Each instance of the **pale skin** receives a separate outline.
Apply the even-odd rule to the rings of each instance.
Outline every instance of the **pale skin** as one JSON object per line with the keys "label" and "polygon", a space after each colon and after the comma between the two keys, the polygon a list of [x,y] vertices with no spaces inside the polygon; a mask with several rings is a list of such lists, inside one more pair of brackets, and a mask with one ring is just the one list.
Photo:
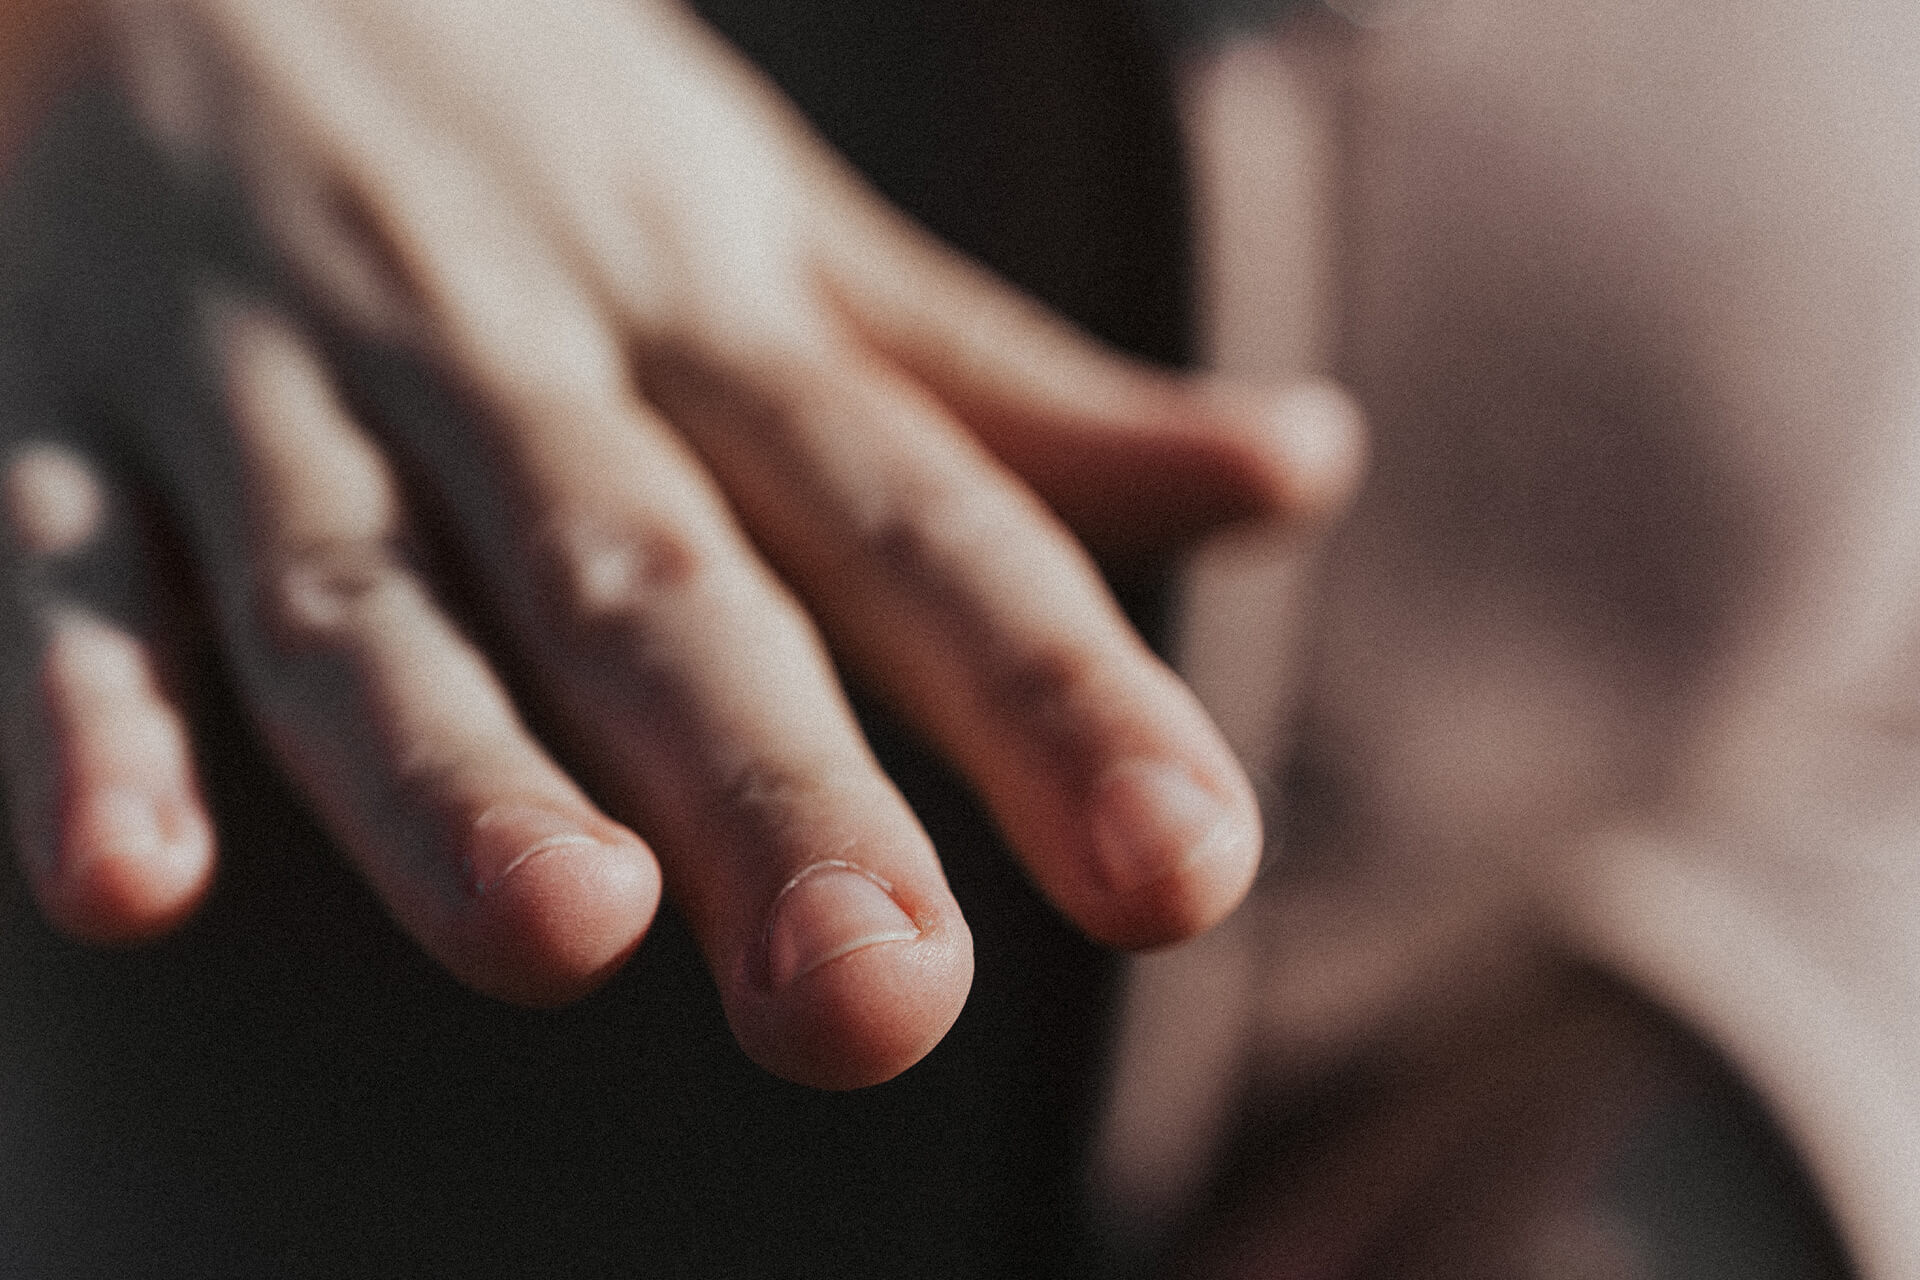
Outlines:
{"label": "pale skin", "polygon": [[[519,1003],[569,1001],[620,966],[669,892],[699,938],[742,1048],[769,1069],[804,1083],[846,1088],[889,1078],[924,1055],[956,1018],[971,980],[971,940],[928,839],[859,736],[828,654],[881,694],[965,773],[1043,891],[1094,938],[1131,947],[1203,931],[1245,894],[1261,843],[1246,777],[1193,697],[1129,630],[1084,549],[1151,558],[1227,521],[1313,522],[1340,506],[1360,469],[1357,415],[1319,383],[1279,392],[1149,370],[1108,353],[933,242],[873,196],[737,56],[670,2],[129,0],[100,14],[120,78],[181,182],[232,172],[302,310],[211,262],[183,261],[175,278],[224,414],[186,423],[135,399],[128,428],[207,588],[220,645],[272,750],[405,929],[466,984]],[[80,937],[125,941],[159,934],[189,913],[214,873],[213,827],[193,773],[189,732],[142,617],[63,586],[61,566],[98,558],[134,575],[135,539],[84,438],[49,446],[17,408],[4,493],[17,602],[7,760],[17,836],[35,895],[53,922]],[[459,426],[357,414],[310,323],[417,361],[468,410]],[[420,553],[421,511],[475,580],[494,653],[450,613],[436,561]],[[495,666],[526,671],[544,717],[593,795],[549,752]]]}
{"label": "pale skin", "polygon": [[[1418,1057],[1477,1011],[1573,957],[1609,968],[1674,1009],[1750,1077],[1811,1166],[1865,1275],[1906,1275],[1920,1243],[1908,1195],[1920,1133],[1911,1099],[1915,953],[1911,591],[1916,192],[1910,7],[1765,4],[1721,12],[1620,0],[1569,8],[1461,0],[1360,43],[1358,197],[1342,362],[1381,413],[1383,472],[1328,564],[1303,740],[1348,806],[1291,846],[1297,867],[1215,943],[1249,953],[1238,1041],[1219,1060],[1257,1096],[1388,1044]],[[10,490],[19,545],[48,557],[89,500],[42,501],[70,485],[43,455]],[[118,697],[176,747],[158,687],[139,678],[63,692],[68,669],[119,671],[109,654],[73,663],[54,634],[49,709]],[[1275,1223],[1260,1257],[1286,1259],[1327,1236],[1310,1211]],[[919,944],[900,938],[830,961],[822,973]],[[284,342],[284,329],[241,312],[245,341]],[[119,751],[119,737],[66,733],[75,753]]]}

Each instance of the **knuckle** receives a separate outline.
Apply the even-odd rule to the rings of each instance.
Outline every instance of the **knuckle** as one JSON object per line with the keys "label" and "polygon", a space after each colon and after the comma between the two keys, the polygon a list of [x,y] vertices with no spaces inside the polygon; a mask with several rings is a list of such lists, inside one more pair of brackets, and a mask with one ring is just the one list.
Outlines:
{"label": "knuckle", "polygon": [[337,651],[350,645],[369,611],[385,593],[405,585],[412,575],[394,538],[384,536],[349,536],[318,539],[268,557],[254,585],[252,608],[254,627],[272,661],[290,661],[319,652]]}
{"label": "knuckle", "polygon": [[4,504],[4,518],[17,546],[28,555],[52,557],[74,553],[93,541],[105,522],[107,498],[96,471],[83,457],[59,445],[40,443],[21,450],[10,460],[0,481],[0,504]]}
{"label": "knuckle", "polygon": [[1032,545],[1019,508],[933,486],[892,500],[858,530],[858,552],[870,566],[929,612],[967,672],[983,711],[996,719],[1025,726],[1025,732],[1062,760],[1091,761],[1097,754],[1108,696],[1120,675],[1114,646],[1084,626],[1088,617],[1104,617],[1096,598],[1082,592],[1078,579],[1050,574],[1051,587],[1046,601],[1009,607],[1007,582],[1025,579],[1035,566],[1008,547]]}
{"label": "knuckle", "polygon": [[720,773],[704,791],[700,819],[714,832],[725,833],[726,842],[776,866],[790,866],[806,860],[810,848],[819,843],[823,802],[819,778],[794,761],[756,753]]}
{"label": "knuckle", "polygon": [[568,654],[590,660],[650,647],[675,599],[685,597],[706,574],[705,555],[690,535],[667,524],[645,519],[566,518],[554,521],[529,547],[529,571],[543,626]]}
{"label": "knuckle", "polygon": [[887,579],[917,594],[958,605],[964,599],[971,576],[968,566],[998,562],[1002,557],[1002,538],[1012,533],[1011,521],[996,519],[985,502],[938,485],[911,485],[897,491],[856,520],[854,548]]}
{"label": "knuckle", "polygon": [[1013,651],[994,655],[985,680],[988,696],[996,710],[1028,726],[1028,730],[1054,758],[1071,763],[1082,761],[1094,755],[1095,718],[1091,713],[1101,681],[1100,664],[1086,649],[1061,641],[1052,641],[1010,647]]}

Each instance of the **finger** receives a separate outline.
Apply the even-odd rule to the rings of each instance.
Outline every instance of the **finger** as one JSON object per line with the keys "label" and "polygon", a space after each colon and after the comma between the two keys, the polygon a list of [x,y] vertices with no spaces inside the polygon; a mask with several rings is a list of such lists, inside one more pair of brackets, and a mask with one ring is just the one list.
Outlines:
{"label": "finger", "polygon": [[406,555],[401,502],[385,461],[345,413],[309,349],[284,322],[257,307],[229,302],[209,306],[211,340],[224,363],[229,426],[203,423],[169,459],[169,477],[215,589],[225,637],[244,691],[275,750],[401,924],[459,978],[483,991],[523,1003],[559,1002],[580,995],[615,969],[641,938],[658,906],[659,868],[637,837],[601,814],[533,742],[487,663],[450,623]]}
{"label": "finger", "polygon": [[929,840],[865,746],[813,629],[752,554],[695,469],[658,425],[609,415],[600,431],[576,416],[568,423],[574,451],[520,475],[539,486],[524,509],[535,521],[497,563],[518,566],[519,604],[508,606],[527,650],[542,656],[542,678],[615,793],[626,798],[661,851],[674,899],[689,918],[718,982],[730,1022],[747,1052],[779,1074],[810,1084],[844,1088],[889,1078],[928,1052],[957,1018],[971,983],[971,940]]}
{"label": "finger", "polygon": [[538,237],[454,155],[440,154],[430,183],[403,169],[384,169],[385,192],[410,214],[384,227],[385,250],[432,321],[434,342],[417,353],[468,400],[455,412],[434,414],[430,381],[403,386],[377,373],[359,389],[404,406],[384,423],[447,510],[457,514],[476,589],[507,618],[531,680],[552,702],[581,759],[600,762],[599,781],[646,830],[715,973],[731,1023],[746,1051],[775,1072],[809,1083],[847,1087],[886,1079],[923,1055],[955,1020],[971,982],[971,942],[926,838],[865,748],[810,626],[762,568],[696,463],[631,401],[623,355],[569,274],[526,247]]}
{"label": "finger", "polygon": [[696,458],[632,394],[626,357],[590,296],[567,271],[525,248],[530,239],[510,208],[408,187],[418,223],[394,243],[435,318],[439,341],[426,355],[443,384],[468,393],[458,406],[414,394],[382,424],[457,522],[476,589],[505,621],[530,681],[553,707],[553,731],[568,735],[603,787],[645,830],[716,977],[729,1020],[745,1051],[776,1073],[815,1085],[849,1087],[889,1078],[925,1054],[954,1022],[972,981],[972,942],[926,836],[866,748],[812,625],[765,568]]}
{"label": "finger", "polygon": [[[300,296],[318,301],[332,326],[363,341],[391,346],[417,346],[423,343],[426,320],[410,287],[406,258],[391,229],[390,205],[378,183],[354,165],[339,139],[307,127],[307,119],[269,96],[248,95],[224,121],[225,148],[248,191],[247,212],[273,250],[275,270],[287,273],[297,284]],[[401,137],[385,139],[386,148],[398,147],[428,168],[437,149],[398,121],[389,127]],[[235,227],[223,248],[243,248],[254,236],[253,228]]]}
{"label": "finger", "polygon": [[1256,519],[1312,524],[1341,509],[1357,485],[1366,452],[1361,416],[1346,394],[1319,380],[1277,391],[1157,370],[1112,352],[890,212],[860,205],[854,213],[869,235],[835,238],[826,277],[862,336],[920,380],[1097,550],[1124,554],[1166,549],[1222,525]]}
{"label": "finger", "polygon": [[1245,777],[1194,699],[1129,629],[1085,555],[1052,515],[915,387],[882,367],[816,353],[760,355],[739,367],[656,350],[648,356],[649,389],[705,456],[759,541],[801,591],[839,650],[871,677],[963,766],[1049,896],[1094,936],[1123,945],[1149,945],[1192,934],[1219,919],[1246,892],[1259,850],[1259,819]]}
{"label": "finger", "polygon": [[663,861],[669,889],[703,947],[739,1043],[757,1062],[790,1079],[825,1087],[855,1087],[891,1077],[924,1055],[953,1024],[972,981],[971,939],[928,839],[865,745],[814,630],[747,543],[705,473],[666,427],[607,379],[604,394],[554,403],[537,390],[522,399],[496,381],[498,411],[484,464],[476,467],[470,437],[415,420],[393,427],[442,482],[467,544],[542,693],[607,792],[640,821]]}
{"label": "finger", "polygon": [[[196,780],[185,719],[159,679],[150,643],[126,623],[108,619],[130,614],[127,585],[140,582],[148,566],[138,551],[130,523],[86,460],[64,447],[39,443],[18,450],[7,464],[0,492],[5,508],[10,596],[0,662],[5,671],[5,782],[19,855],[37,901],[54,926],[85,940],[127,942],[157,936],[182,920],[205,894],[215,866],[213,830]],[[102,598],[114,586],[122,599]]]}

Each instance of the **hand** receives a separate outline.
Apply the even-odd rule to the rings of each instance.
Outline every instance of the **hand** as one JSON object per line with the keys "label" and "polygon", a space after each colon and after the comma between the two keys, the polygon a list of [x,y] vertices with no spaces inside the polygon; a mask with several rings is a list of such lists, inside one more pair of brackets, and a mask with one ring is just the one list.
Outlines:
{"label": "hand", "polygon": [[[129,85],[182,176],[236,172],[273,253],[297,281],[301,306],[210,252],[159,250],[195,360],[152,359],[129,371],[122,340],[100,372],[208,583],[223,647],[271,745],[403,926],[466,983],[515,1001],[576,997],[617,966],[649,926],[663,878],[707,954],[736,1035],[756,1060],[796,1080],[843,1087],[884,1079],[923,1055],[957,1015],[970,979],[970,940],[926,838],[858,736],[827,649],[914,721],[970,778],[1043,889],[1096,938],[1145,946],[1206,928],[1245,892],[1259,848],[1258,816],[1240,771],[1191,697],[1127,628],[1061,517],[1106,551],[1154,555],[1226,519],[1312,517],[1339,505],[1357,469],[1357,429],[1342,399],[1317,387],[1278,397],[1153,374],[1098,350],[903,224],[811,139],[770,89],[679,10],[661,4],[135,0],[112,11]],[[28,818],[22,831],[57,831],[34,882],[53,917],[82,933],[143,932],[177,915],[194,886],[110,895],[66,883],[140,858],[83,858],[84,828]],[[359,412],[332,352],[396,347],[456,397],[461,413]],[[78,715],[50,722],[60,759],[83,758],[107,722]],[[615,815],[603,814],[524,726],[531,710]],[[186,824],[206,822],[187,780],[155,773]],[[481,626],[461,627],[452,608],[469,583]],[[139,705],[155,724],[174,715],[157,693]],[[512,696],[500,670],[527,673],[525,696]]]}

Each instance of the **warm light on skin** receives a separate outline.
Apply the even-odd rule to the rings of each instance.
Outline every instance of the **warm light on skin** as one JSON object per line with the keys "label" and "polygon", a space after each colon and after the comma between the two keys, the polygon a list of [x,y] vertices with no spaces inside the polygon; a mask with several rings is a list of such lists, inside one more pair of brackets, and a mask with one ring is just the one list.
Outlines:
{"label": "warm light on skin", "polygon": [[[180,247],[146,284],[191,317],[156,341],[197,347],[192,361],[124,351],[105,292],[53,301],[72,360],[126,391],[126,426],[205,581],[221,644],[283,767],[407,931],[469,986],[530,1004],[572,998],[609,975],[649,926],[664,885],[707,956],[741,1045],[777,1074],[834,1088],[876,1083],[919,1059],[955,1020],[972,979],[972,942],[927,836],[862,739],[834,662],[858,672],[970,780],[1045,894],[1095,940],[1154,946],[1212,926],[1246,893],[1259,847],[1258,805],[1242,770],[1194,698],[1127,625],[1088,551],[1152,562],[1222,524],[1324,522],[1345,503],[1362,455],[1358,414],[1333,392],[1244,385],[1142,366],[1101,347],[916,228],[842,165],[774,89],[676,0],[131,0],[74,4],[96,15],[123,104],[172,180],[217,197],[221,173],[284,270],[270,286],[233,262],[224,236]],[[403,347],[461,408],[364,416],[309,313],[350,341]],[[496,663],[517,653],[604,788],[602,814],[530,729]],[[443,569],[416,545],[423,520],[440,518],[499,634],[483,643],[444,608]],[[130,202],[156,237],[174,233],[133,167],[99,197]],[[66,536],[59,502],[22,508],[49,541]],[[545,816],[510,832],[481,821],[516,805]],[[71,253],[98,261],[141,246],[90,241]],[[793,879],[808,867],[841,863],[859,875]],[[181,370],[204,357],[213,376],[187,386]]]}

